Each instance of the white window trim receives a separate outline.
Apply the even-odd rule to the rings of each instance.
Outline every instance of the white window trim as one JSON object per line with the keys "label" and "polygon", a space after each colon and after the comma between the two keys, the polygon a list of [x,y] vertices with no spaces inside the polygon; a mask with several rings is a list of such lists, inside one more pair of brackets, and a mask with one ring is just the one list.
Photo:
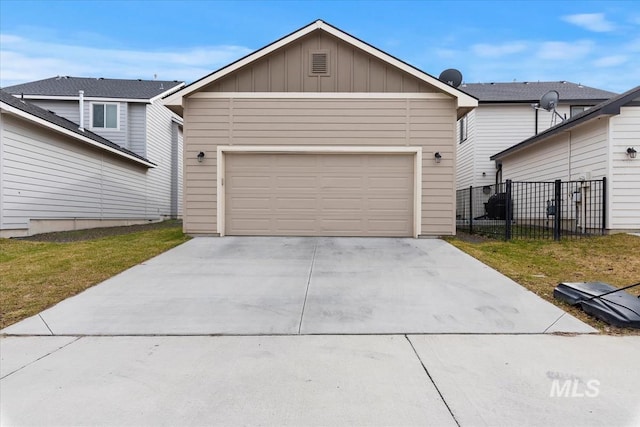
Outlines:
{"label": "white window trim", "polygon": [[[120,103],[112,102],[95,102],[90,102],[90,112],[89,116],[90,122],[90,130],[107,131],[120,131]],[[94,127],[93,124],[94,123],[93,118],[94,105],[116,105],[116,116],[117,124],[116,128],[100,127]]]}
{"label": "white window trim", "polygon": [[353,146],[244,146],[218,145],[217,150],[217,231],[222,238],[225,234],[225,186],[223,181],[226,175],[225,162],[225,154],[234,152],[251,153],[282,153],[305,154],[414,154],[414,199],[413,214],[414,218],[413,235],[416,239],[421,235],[422,211],[422,147],[410,146],[385,146],[381,147]]}
{"label": "white window trim", "polygon": [[468,114],[465,114],[459,121],[458,129],[459,135],[459,139],[458,144],[463,144],[468,138]]}

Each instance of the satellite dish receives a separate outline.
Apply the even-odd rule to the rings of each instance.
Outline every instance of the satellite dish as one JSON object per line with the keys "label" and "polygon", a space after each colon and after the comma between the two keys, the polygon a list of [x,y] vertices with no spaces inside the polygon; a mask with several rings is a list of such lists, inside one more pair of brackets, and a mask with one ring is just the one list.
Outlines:
{"label": "satellite dish", "polygon": [[541,97],[539,104],[535,108],[540,108],[552,113],[551,122],[551,126],[554,126],[557,122],[557,118],[560,118],[561,122],[565,120],[567,116],[563,117],[556,110],[556,106],[558,105],[559,97],[559,93],[554,90],[550,90]]}
{"label": "satellite dish", "polygon": [[559,93],[554,90],[550,90],[541,97],[539,104],[540,108],[541,108],[547,111],[554,111],[558,103],[559,97]]}
{"label": "satellite dish", "polygon": [[458,88],[462,82],[463,77],[460,71],[456,69],[446,69],[440,74],[439,79],[440,81],[444,82],[449,85]]}

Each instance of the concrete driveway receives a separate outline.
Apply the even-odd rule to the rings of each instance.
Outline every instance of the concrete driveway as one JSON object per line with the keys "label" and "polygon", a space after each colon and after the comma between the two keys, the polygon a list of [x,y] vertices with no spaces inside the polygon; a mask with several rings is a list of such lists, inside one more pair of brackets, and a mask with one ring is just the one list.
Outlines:
{"label": "concrete driveway", "polygon": [[640,337],[612,337],[597,335],[557,336],[549,331],[592,332],[591,328],[441,240],[400,239],[280,238],[226,238],[196,238],[1,332],[18,335],[0,337],[0,425],[85,425],[160,426],[164,425],[391,426],[637,426],[640,420],[637,392],[640,370],[634,369],[640,349]]}
{"label": "concrete driveway", "polygon": [[596,332],[592,328],[538,297],[504,276],[441,240],[434,239],[225,237],[221,238],[197,238],[114,277],[29,319],[6,328],[2,333],[20,335],[223,335],[470,333],[507,333]]}

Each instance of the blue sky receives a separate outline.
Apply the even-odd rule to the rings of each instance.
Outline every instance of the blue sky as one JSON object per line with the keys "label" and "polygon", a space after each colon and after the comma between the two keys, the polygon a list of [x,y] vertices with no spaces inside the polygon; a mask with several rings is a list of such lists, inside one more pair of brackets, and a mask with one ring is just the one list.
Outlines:
{"label": "blue sky", "polygon": [[490,82],[566,80],[621,93],[640,84],[640,1],[446,1],[131,1],[28,1],[0,0],[0,87],[59,75],[117,78],[137,78],[193,81],[316,20],[321,19],[435,76],[447,68],[459,68],[467,83]]}

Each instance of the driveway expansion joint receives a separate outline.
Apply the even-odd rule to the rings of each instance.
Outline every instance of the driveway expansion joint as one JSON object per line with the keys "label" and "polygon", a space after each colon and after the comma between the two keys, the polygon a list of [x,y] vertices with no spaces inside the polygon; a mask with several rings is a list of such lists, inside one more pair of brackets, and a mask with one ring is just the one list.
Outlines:
{"label": "driveway expansion joint", "polygon": [[41,314],[38,314],[38,316],[40,319],[44,324],[52,336],[56,336],[55,335],[47,323],[44,319]]}
{"label": "driveway expansion joint", "polygon": [[556,323],[560,321],[560,319],[566,315],[566,313],[562,313],[559,317],[548,326],[548,327],[541,333],[546,334],[549,329],[553,327]]}
{"label": "driveway expansion joint", "polygon": [[309,272],[308,277],[304,300],[298,329],[298,336],[301,332],[301,328],[304,316],[304,312],[306,305],[311,278],[313,272],[313,268],[315,263],[315,258],[318,245],[318,241],[316,238],[315,242],[313,254]]}
{"label": "driveway expansion joint", "polygon": [[441,399],[451,416],[454,421],[458,427],[462,427],[461,426],[453,412],[437,385],[418,353],[408,335],[405,334],[404,336],[410,345],[414,353],[421,365],[424,371],[428,377]]}
{"label": "driveway expansion joint", "polygon": [[82,337],[78,336],[75,340],[71,341],[44,355],[18,368],[12,371],[1,377],[0,376],[0,380],[2,380],[10,376],[15,373],[20,371],[29,366],[43,359],[76,342],[82,338]]}

